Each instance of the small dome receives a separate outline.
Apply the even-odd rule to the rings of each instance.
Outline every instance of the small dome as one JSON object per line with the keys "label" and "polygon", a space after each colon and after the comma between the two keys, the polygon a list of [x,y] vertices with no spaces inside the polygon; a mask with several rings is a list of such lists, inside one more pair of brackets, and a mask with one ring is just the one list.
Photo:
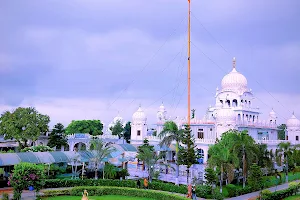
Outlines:
{"label": "small dome", "polygon": [[219,109],[216,114],[216,120],[218,121],[222,121],[226,122],[231,121],[229,122],[234,122],[236,119],[234,111],[230,108],[221,108],[223,109]]}
{"label": "small dome", "polygon": [[146,115],[142,109],[141,108],[140,106],[137,111],[134,113],[132,117],[133,121],[146,121],[147,119]]}
{"label": "small dome", "polygon": [[118,121],[122,123],[123,122],[123,118],[118,114],[113,120],[114,124],[118,122]]}
{"label": "small dome", "polygon": [[234,57],[233,63],[233,67],[232,71],[228,74],[224,76],[221,83],[223,91],[224,90],[247,90],[247,80],[245,77],[245,76],[238,72],[237,71],[235,67],[235,59]]}
{"label": "small dome", "polygon": [[286,124],[288,128],[291,128],[300,127],[300,120],[297,119],[294,114],[293,114],[291,118],[287,120],[287,123]]}
{"label": "small dome", "polygon": [[276,115],[276,114],[273,109],[272,109],[270,113],[269,112],[269,117],[272,118],[277,118]]}

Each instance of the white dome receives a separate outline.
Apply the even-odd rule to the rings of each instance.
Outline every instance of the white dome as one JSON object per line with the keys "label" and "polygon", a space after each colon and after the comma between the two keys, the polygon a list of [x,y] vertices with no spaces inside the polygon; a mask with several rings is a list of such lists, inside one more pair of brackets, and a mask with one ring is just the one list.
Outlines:
{"label": "white dome", "polygon": [[123,118],[118,114],[113,120],[114,124],[118,122],[117,121],[121,122],[122,123],[123,122]]}
{"label": "white dome", "polygon": [[224,121],[225,122],[229,122],[227,121],[234,122],[236,119],[235,114],[233,110],[230,108],[221,108],[223,109],[219,109],[216,114],[216,120],[220,122]]}
{"label": "white dome", "polygon": [[132,117],[133,121],[146,121],[147,120],[146,115],[142,109],[141,108],[140,106],[137,111],[134,113]]}
{"label": "white dome", "polygon": [[287,123],[286,124],[288,128],[300,127],[300,120],[297,119],[294,114],[293,114],[291,118],[287,120]]}
{"label": "white dome", "polygon": [[269,117],[272,118],[276,118],[276,114],[273,109],[272,109],[270,113],[269,112]]}
{"label": "white dome", "polygon": [[247,80],[244,75],[240,74],[242,73],[237,72],[235,68],[233,68],[233,70],[228,74],[224,76],[221,83],[223,91],[224,89],[233,90],[247,90]]}

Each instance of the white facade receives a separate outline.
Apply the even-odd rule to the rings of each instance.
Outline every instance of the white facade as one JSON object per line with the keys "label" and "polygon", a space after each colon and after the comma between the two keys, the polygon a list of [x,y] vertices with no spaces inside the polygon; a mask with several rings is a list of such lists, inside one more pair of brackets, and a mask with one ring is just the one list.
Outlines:
{"label": "white facade", "polygon": [[[254,107],[253,103],[255,99],[251,89],[248,88],[248,82],[244,75],[243,75],[236,70],[236,62],[233,58],[233,67],[231,72],[224,76],[221,82],[221,89],[216,88],[215,102],[215,106],[209,106],[206,113],[202,119],[195,118],[191,120],[191,125],[192,133],[195,138],[195,142],[197,147],[202,154],[204,163],[207,161],[208,156],[207,154],[209,145],[215,144],[217,138],[219,139],[223,133],[231,129],[239,130],[240,131],[245,130],[259,143],[267,143],[269,149],[275,149],[282,140],[278,140],[277,133],[277,116],[273,109],[270,111],[268,119],[264,120],[260,119],[260,112],[258,107]],[[145,114],[140,107],[133,115],[132,119],[131,140],[131,144],[141,144],[144,138],[148,138],[150,142],[154,144],[159,142],[160,138],[147,136],[147,119]],[[299,143],[300,135],[300,122],[294,115],[287,123],[287,140],[293,144]],[[164,123],[172,118],[167,119],[167,112],[163,104],[159,108],[157,114],[157,135],[161,132]],[[180,128],[187,122],[186,118],[182,118],[176,117],[174,120]]]}

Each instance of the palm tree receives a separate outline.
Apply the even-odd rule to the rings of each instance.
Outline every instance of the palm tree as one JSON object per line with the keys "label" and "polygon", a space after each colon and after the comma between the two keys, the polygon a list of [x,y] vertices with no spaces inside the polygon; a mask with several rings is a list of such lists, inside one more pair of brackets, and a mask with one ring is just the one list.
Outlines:
{"label": "palm tree", "polygon": [[258,166],[262,167],[263,168],[267,167],[265,168],[271,169],[273,168],[272,163],[271,154],[273,157],[271,150],[270,152],[267,148],[267,145],[265,144],[259,144],[257,145],[258,149],[257,156],[257,160]]}
{"label": "palm tree", "polygon": [[[158,136],[159,138],[163,138],[162,139],[160,143],[160,146],[167,145],[165,146],[170,146],[171,143],[175,141],[176,143],[176,149],[175,153],[176,159],[176,180],[178,180],[179,174],[178,154],[179,148],[179,144],[181,141],[184,130],[183,129],[179,129],[176,123],[172,121],[168,121],[164,123],[163,129]],[[178,181],[176,181],[176,183],[177,185]]]}
{"label": "palm tree", "polygon": [[231,141],[234,143],[233,146],[234,151],[238,154],[241,154],[242,158],[243,179],[243,187],[245,187],[246,180],[248,169],[254,160],[256,160],[258,152],[258,149],[253,138],[247,134],[247,131],[244,131],[240,132],[236,131],[236,137],[235,141]]}
{"label": "palm tree", "polygon": [[279,152],[278,156],[281,157],[283,156],[284,158],[285,169],[286,177],[286,182],[288,182],[288,155],[290,155],[292,150],[290,142],[285,142],[287,143],[282,142],[278,144],[278,154]]}
{"label": "palm tree", "polygon": [[225,170],[227,173],[233,173],[231,172],[234,167],[238,165],[238,159],[236,155],[237,154],[232,153],[230,149],[222,143],[217,143],[219,144],[214,145],[209,148],[209,155],[211,155],[209,159],[208,160],[210,167],[218,167],[220,171],[220,191],[222,194],[222,187],[224,174]]}
{"label": "palm tree", "polygon": [[152,179],[153,167],[159,158],[155,153],[153,148],[152,147],[154,146],[140,146],[139,148],[138,155],[136,157],[140,160],[144,162],[147,167],[150,181],[151,183]]}
{"label": "palm tree", "polygon": [[[114,151],[115,151],[115,148],[109,146],[100,139],[95,139],[91,141],[91,146],[93,146],[93,152],[92,150],[93,158],[90,160],[93,161],[95,164],[95,179],[98,179],[97,173],[99,164],[103,162],[108,156],[108,155]],[[104,166],[103,168],[103,175],[104,173]],[[104,174],[103,177],[104,179]]]}

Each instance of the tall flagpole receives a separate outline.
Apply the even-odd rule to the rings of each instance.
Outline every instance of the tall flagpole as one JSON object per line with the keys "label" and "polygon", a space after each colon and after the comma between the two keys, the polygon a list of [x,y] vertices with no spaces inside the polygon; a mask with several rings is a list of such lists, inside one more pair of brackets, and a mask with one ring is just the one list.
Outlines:
{"label": "tall flagpole", "polygon": [[191,113],[191,109],[190,102],[191,104],[190,90],[191,92],[190,83],[191,78],[190,67],[190,52],[191,54],[190,45],[191,41],[189,40],[191,39],[190,32],[191,21],[190,18],[191,11],[190,6],[190,0],[188,0],[188,126],[190,126],[191,116],[189,115],[191,115],[190,111]]}

